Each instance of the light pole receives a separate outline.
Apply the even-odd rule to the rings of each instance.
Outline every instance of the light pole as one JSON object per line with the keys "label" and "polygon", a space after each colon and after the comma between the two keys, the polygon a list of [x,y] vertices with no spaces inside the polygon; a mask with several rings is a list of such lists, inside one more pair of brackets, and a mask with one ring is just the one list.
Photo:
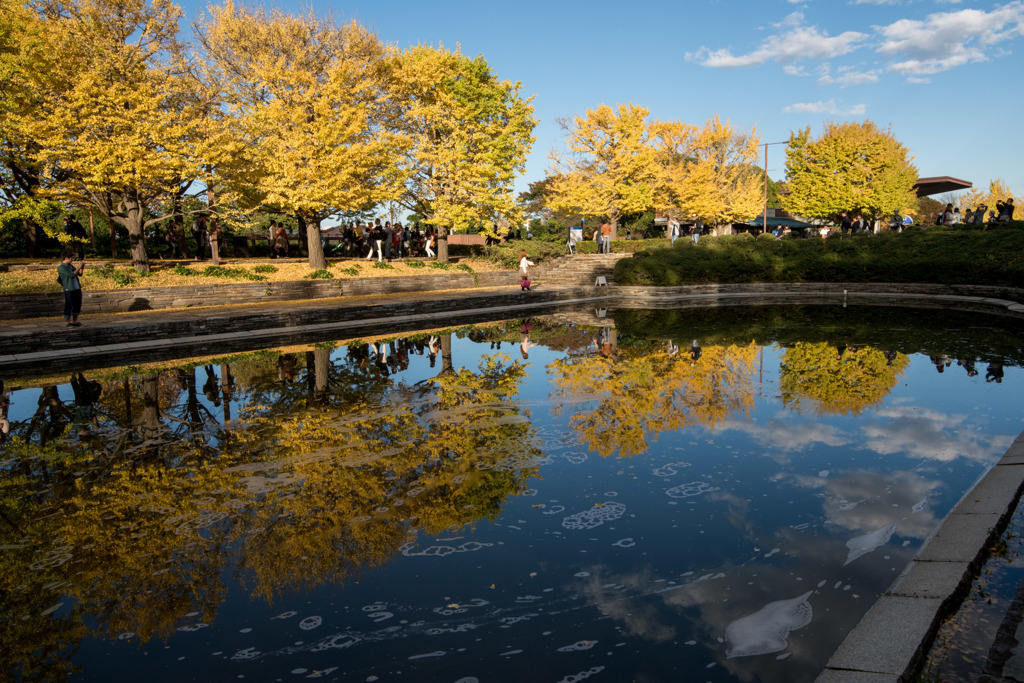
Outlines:
{"label": "light pole", "polygon": [[768,179],[767,170],[768,162],[767,147],[771,145],[788,144],[788,140],[786,141],[767,143],[762,143],[764,150],[764,187],[763,210],[763,233],[767,232],[767,189]]}

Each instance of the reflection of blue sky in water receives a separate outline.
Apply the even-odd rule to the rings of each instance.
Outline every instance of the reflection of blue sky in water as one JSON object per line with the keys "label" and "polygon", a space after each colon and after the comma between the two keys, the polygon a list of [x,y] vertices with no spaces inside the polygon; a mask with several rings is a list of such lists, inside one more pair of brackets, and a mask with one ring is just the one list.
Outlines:
{"label": "reflection of blue sky in water", "polygon": [[[1023,425],[1014,401],[1024,374],[1009,367],[1002,385],[988,384],[953,367],[939,376],[927,357],[914,357],[898,385],[879,408],[857,417],[797,415],[784,409],[778,398],[778,349],[766,348],[764,377],[749,421],[732,416],[712,432],[700,427],[652,436],[648,452],[629,459],[598,458],[564,430],[570,415],[552,418],[551,389],[544,369],[561,354],[541,346],[530,351],[530,376],[524,382],[515,402],[528,410],[535,443],[545,451],[529,489],[507,502],[495,520],[433,534],[417,530],[384,566],[366,570],[342,589],[328,583],[282,593],[270,604],[253,599],[225,567],[228,591],[215,616],[179,615],[179,629],[167,642],[139,644],[129,633],[120,641],[85,640],[74,661],[85,668],[78,680],[105,680],[111,661],[153,682],[198,677],[207,680],[323,679],[352,681],[813,680],[844,634],[897,575],[959,497],[1004,451]],[[288,463],[239,464],[249,495],[262,495],[274,487],[303,487],[286,472],[269,489],[263,473],[285,469]],[[465,339],[453,339],[454,366],[475,368],[481,355],[492,351]],[[420,356],[392,380],[410,385],[437,374]],[[339,466],[361,467],[360,454],[309,453],[308,460],[327,459]],[[11,418],[33,413],[38,392],[19,392]],[[516,424],[528,419],[524,411],[495,416],[477,428]]]}

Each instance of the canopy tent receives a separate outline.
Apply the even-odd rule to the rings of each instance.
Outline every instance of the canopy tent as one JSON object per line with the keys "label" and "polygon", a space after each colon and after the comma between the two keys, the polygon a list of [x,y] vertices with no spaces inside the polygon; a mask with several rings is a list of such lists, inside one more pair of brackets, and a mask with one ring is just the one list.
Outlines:
{"label": "canopy tent", "polygon": [[963,190],[973,187],[971,182],[948,176],[920,178],[915,184],[914,189],[918,197],[923,197],[942,193]]}

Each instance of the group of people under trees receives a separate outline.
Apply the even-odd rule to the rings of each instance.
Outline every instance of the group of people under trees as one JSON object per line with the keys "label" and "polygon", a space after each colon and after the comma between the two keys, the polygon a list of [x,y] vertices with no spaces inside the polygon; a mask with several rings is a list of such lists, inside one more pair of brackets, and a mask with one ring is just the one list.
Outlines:
{"label": "group of people under trees", "polygon": [[[986,204],[980,204],[973,210],[968,208],[962,217],[959,207],[954,207],[952,203],[947,203],[945,208],[936,219],[936,225],[979,224],[987,222],[1007,222],[1012,221],[1015,208],[1012,196],[1005,201],[997,201],[995,210],[989,210]],[[986,221],[986,210],[988,212]]]}
{"label": "group of people under trees", "polygon": [[[418,225],[404,225],[400,222],[393,223],[377,218],[373,224],[357,222],[344,224],[340,229],[341,242],[330,247],[326,238],[322,236],[321,243],[331,255],[354,257],[361,256],[369,261],[376,253],[378,261],[409,257],[434,258],[437,238],[433,228],[429,227],[422,231]],[[288,256],[290,236],[282,224],[272,221],[269,227],[269,235],[272,258],[279,258]]]}

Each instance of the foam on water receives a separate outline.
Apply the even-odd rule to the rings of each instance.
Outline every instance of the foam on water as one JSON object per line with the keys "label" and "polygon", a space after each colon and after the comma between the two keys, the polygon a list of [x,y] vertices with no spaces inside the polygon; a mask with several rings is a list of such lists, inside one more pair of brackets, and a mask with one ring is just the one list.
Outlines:
{"label": "foam on water", "polygon": [[680,485],[666,490],[666,495],[673,498],[685,498],[719,490],[719,487],[714,487],[706,482],[696,481]]}
{"label": "foam on water", "polygon": [[849,550],[848,556],[843,565],[846,566],[860,557],[888,543],[895,531],[897,527],[896,523],[892,523],[875,531],[849,540],[846,544]]}
{"label": "foam on water", "polygon": [[622,517],[626,510],[626,505],[616,502],[611,502],[602,504],[596,504],[592,509],[577,513],[564,518],[562,524],[563,528],[574,530],[582,530],[595,528],[609,521],[613,521]]}
{"label": "foam on water", "polygon": [[730,623],[726,628],[725,635],[728,646],[726,652],[728,658],[751,656],[779,652],[785,649],[788,645],[787,639],[790,632],[801,628],[812,622],[813,610],[807,599],[812,595],[812,590],[794,598],[770,603],[758,611]]}

